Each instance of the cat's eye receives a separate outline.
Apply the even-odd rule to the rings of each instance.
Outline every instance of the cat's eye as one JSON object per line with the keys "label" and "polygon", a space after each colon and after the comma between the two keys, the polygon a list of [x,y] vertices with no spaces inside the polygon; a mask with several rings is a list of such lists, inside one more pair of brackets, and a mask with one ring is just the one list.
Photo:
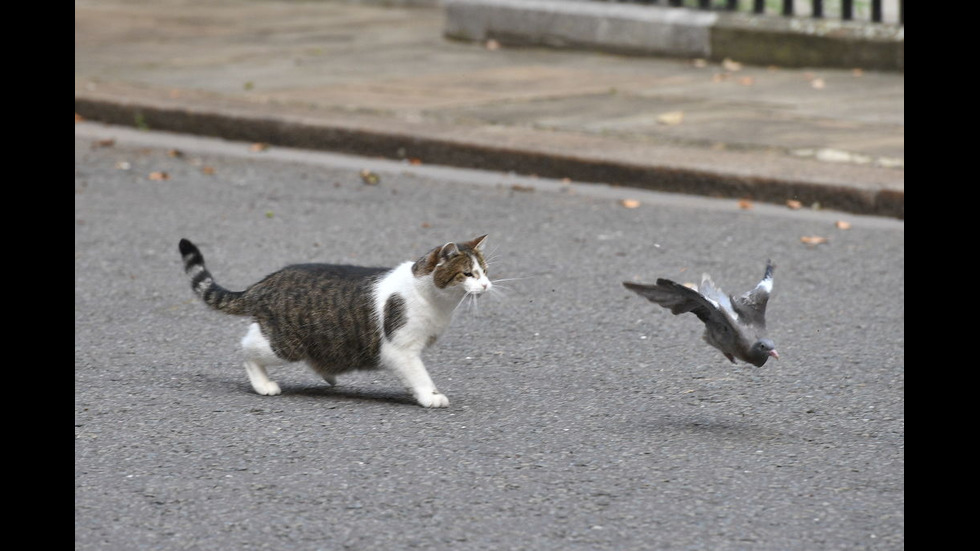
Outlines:
{"label": "cat's eye", "polygon": [[463,275],[467,277],[473,277],[473,273],[471,272],[463,272]]}

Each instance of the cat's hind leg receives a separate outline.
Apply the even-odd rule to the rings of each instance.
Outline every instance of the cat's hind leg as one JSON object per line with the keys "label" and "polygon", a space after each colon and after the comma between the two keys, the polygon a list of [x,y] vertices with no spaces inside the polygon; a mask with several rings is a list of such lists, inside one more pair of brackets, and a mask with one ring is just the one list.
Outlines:
{"label": "cat's hind leg", "polygon": [[261,395],[279,395],[281,390],[278,384],[269,378],[266,370],[267,366],[281,364],[285,362],[275,354],[268,340],[262,333],[258,323],[252,323],[246,335],[241,342],[245,359],[244,364],[250,382],[255,392]]}
{"label": "cat's hind leg", "polygon": [[332,371],[327,368],[322,367],[317,365],[310,361],[307,362],[307,363],[311,370],[315,372],[318,375],[326,382],[332,386],[337,386],[337,377]]}

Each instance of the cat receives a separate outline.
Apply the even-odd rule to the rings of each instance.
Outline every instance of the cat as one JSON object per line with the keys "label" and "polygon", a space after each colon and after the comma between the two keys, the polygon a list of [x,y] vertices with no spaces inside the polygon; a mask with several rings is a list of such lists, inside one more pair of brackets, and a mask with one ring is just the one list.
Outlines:
{"label": "cat", "polygon": [[358,369],[386,369],[394,373],[420,406],[427,407],[449,407],[449,399],[436,388],[420,356],[448,328],[455,309],[465,297],[483,295],[492,288],[482,250],[487,236],[483,235],[467,242],[450,242],[432,249],[415,261],[405,261],[393,268],[380,268],[327,264],[298,264],[285,267],[241,291],[228,290],[215,282],[198,247],[185,238],[179,241],[179,250],[193,290],[210,308],[232,315],[250,316],[253,321],[241,342],[247,375],[254,391],[261,395],[279,395],[282,389],[267,374],[267,366],[303,361],[327,382],[335,386],[338,374]]}

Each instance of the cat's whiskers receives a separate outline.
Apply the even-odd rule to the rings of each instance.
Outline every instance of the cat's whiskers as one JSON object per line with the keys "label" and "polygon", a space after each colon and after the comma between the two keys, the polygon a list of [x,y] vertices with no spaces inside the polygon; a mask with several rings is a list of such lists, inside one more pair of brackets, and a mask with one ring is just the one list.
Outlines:
{"label": "cat's whiskers", "polygon": [[464,303],[468,303],[468,308],[472,311],[476,312],[478,309],[477,300],[481,293],[471,292],[466,292],[460,299],[458,303],[454,309],[454,312],[460,308]]}

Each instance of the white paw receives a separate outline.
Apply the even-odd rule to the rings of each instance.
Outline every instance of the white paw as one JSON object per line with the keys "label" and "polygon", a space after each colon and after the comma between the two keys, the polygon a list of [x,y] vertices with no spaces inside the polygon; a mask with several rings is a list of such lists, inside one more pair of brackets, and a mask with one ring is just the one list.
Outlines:
{"label": "white paw", "polygon": [[259,383],[253,382],[253,388],[255,392],[261,395],[273,396],[281,394],[281,390],[278,384],[272,380]]}
{"label": "white paw", "polygon": [[417,401],[422,407],[441,408],[449,407],[449,401],[447,397],[436,390],[430,392],[414,395]]}

